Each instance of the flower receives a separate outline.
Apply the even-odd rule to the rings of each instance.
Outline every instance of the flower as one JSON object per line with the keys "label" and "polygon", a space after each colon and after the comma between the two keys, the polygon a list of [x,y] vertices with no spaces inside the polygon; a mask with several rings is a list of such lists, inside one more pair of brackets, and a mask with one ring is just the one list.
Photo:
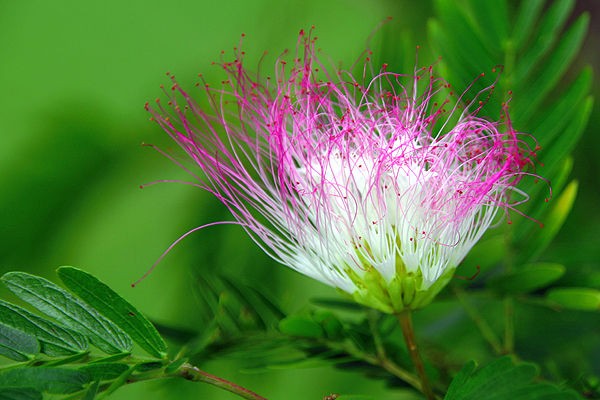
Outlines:
{"label": "flower", "polygon": [[[243,66],[244,53],[237,49],[234,61],[220,63],[229,78],[219,89],[204,85],[210,106],[205,110],[175,81],[167,93],[169,108],[157,100],[157,109],[145,104],[155,120],[183,148],[205,173],[199,185],[217,197],[261,248],[275,260],[303,274],[351,294],[358,302],[389,313],[425,306],[447,284],[460,262],[500,213],[515,205],[510,198],[530,161],[530,150],[511,125],[506,106],[500,123],[478,117],[482,102],[475,100],[459,109],[462,99],[448,112],[449,100],[437,104],[434,100],[448,84],[434,76],[432,67],[417,69],[412,76],[389,72],[385,66],[371,80],[358,81],[349,71],[329,70],[316,55],[314,37],[301,31],[296,57],[288,63],[283,56],[278,59],[274,79],[254,77]],[[491,86],[478,94],[491,92]]]}

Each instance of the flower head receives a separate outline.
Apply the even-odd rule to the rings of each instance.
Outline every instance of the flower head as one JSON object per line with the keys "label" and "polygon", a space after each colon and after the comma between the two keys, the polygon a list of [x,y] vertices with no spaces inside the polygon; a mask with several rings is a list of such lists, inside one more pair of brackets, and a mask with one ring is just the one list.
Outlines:
{"label": "flower head", "polygon": [[491,122],[477,116],[481,102],[475,101],[447,112],[448,102],[435,103],[434,99],[448,84],[433,75],[433,67],[419,69],[409,76],[381,70],[371,79],[356,80],[350,72],[328,69],[316,56],[313,38],[301,31],[296,57],[290,62],[278,58],[274,79],[254,77],[243,66],[243,52],[238,50],[234,61],[221,63],[229,78],[220,88],[204,87],[211,107],[203,108],[173,80],[167,108],[157,100],[157,108],[146,106],[156,120],[205,172],[200,185],[215,195],[256,242],[275,260],[315,279],[351,294],[357,301],[389,313],[424,306],[443,288],[467,253],[490,226],[499,212],[513,206],[509,197],[522,175],[529,151],[512,127],[505,106],[502,122]]}

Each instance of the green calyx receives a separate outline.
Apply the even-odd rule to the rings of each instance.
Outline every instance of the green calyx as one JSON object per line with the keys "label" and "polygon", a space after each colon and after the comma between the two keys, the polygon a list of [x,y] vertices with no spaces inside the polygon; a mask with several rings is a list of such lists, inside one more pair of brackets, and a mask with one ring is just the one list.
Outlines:
{"label": "green calyx", "polygon": [[430,287],[424,287],[422,275],[420,269],[417,273],[407,272],[403,262],[397,259],[396,274],[388,284],[378,270],[372,266],[365,266],[365,271],[360,275],[355,271],[348,268],[346,272],[358,289],[352,295],[353,299],[359,303],[386,313],[392,314],[407,310],[415,310],[428,305],[450,280],[456,268],[447,269]]}

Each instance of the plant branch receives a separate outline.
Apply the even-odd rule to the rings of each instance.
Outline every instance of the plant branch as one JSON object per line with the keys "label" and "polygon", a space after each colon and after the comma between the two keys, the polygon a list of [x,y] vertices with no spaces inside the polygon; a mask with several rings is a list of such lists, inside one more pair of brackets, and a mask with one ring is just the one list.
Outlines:
{"label": "plant branch", "polygon": [[504,352],[508,354],[514,353],[514,300],[512,296],[506,296],[504,300],[505,327],[504,344]]}
{"label": "plant branch", "polygon": [[374,310],[369,310],[367,315],[369,326],[375,347],[377,357],[382,361],[387,359],[385,348],[382,341],[379,331],[377,327],[377,324],[379,320],[377,312]]}
{"label": "plant branch", "polygon": [[358,360],[362,361],[371,365],[383,368],[383,369],[407,383],[416,389],[422,392],[421,382],[417,376],[399,366],[389,359],[385,357],[379,357],[365,352],[357,347],[354,343],[347,341],[341,343],[330,341],[325,341],[324,344],[330,349],[344,352]]}
{"label": "plant branch", "polygon": [[424,365],[419,353],[415,338],[412,322],[412,318],[411,311],[408,309],[397,314],[396,315],[400,324],[408,350],[416,370],[421,382],[421,390],[428,400],[435,400],[435,394],[434,394],[425,371]]}
{"label": "plant branch", "polygon": [[495,353],[499,355],[503,353],[503,348],[500,340],[487,321],[483,318],[479,312],[468,300],[463,290],[458,288],[454,288],[454,292],[457,298],[469,316],[473,321],[479,330],[483,337],[491,347]]}
{"label": "plant branch", "polygon": [[188,363],[184,363],[178,370],[175,375],[177,375],[185,379],[190,381],[207,383],[225,390],[235,394],[242,398],[249,400],[267,400],[266,398],[259,395],[250,390],[239,385],[214,375],[208,373]]}

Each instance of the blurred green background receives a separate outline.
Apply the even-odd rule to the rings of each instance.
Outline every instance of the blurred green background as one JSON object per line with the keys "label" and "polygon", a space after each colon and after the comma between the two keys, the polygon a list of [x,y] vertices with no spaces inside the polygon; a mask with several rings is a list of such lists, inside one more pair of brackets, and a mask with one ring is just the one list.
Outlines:
{"label": "blurred green background", "polygon": [[[139,185],[161,179],[188,179],[173,163],[140,143],[152,143],[167,151],[178,150],[142,109],[145,102],[160,96],[159,84],[169,84],[164,72],[172,71],[184,85],[191,82],[199,71],[211,82],[220,80],[219,69],[210,65],[223,49],[228,51],[239,42],[241,32],[247,35],[244,46],[251,67],[266,49],[272,56],[295,46],[299,29],[315,25],[320,46],[330,59],[349,67],[367,45],[367,38],[388,15],[395,19],[390,24],[403,36],[397,40],[424,47],[420,56],[424,63],[436,57],[427,47],[426,25],[434,10],[429,1],[388,0],[222,1],[118,1],[88,2],[65,1],[0,1],[0,96],[3,126],[0,148],[0,265],[1,271],[24,270],[51,277],[58,265],[75,265],[95,274],[156,321],[184,328],[201,329],[194,275],[221,272],[260,284],[289,311],[296,311],[308,306],[308,298],[320,295],[335,296],[335,291],[273,263],[235,226],[212,227],[190,236],[169,253],[150,277],[133,290],[129,285],[143,274],[173,241],[190,229],[208,222],[231,219],[217,200],[190,186],[167,183],[140,189]],[[565,263],[568,268],[597,268],[600,257],[600,139],[596,128],[600,125],[600,112],[596,105],[587,131],[576,152],[573,176],[582,183],[574,211],[545,258]],[[203,367],[274,399],[318,399],[332,392],[363,393],[395,400],[412,398],[401,390],[387,391],[382,383],[368,379],[359,374],[326,368],[269,371],[261,374],[242,374],[234,361],[211,361]],[[182,382],[155,382],[122,388],[111,399],[157,399],[190,398],[233,399],[237,397],[207,386]],[[592,10],[592,26],[578,64],[592,63],[598,72],[599,25],[598,1],[577,1],[578,12]],[[269,72],[268,62],[261,67]],[[596,82],[596,99],[600,91]]]}

